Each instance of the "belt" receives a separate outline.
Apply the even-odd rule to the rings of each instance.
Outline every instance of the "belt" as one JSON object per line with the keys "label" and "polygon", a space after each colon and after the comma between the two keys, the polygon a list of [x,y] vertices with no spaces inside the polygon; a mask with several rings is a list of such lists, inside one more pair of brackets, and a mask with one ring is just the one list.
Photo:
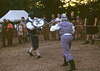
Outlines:
{"label": "belt", "polygon": [[60,36],[65,35],[73,35],[70,33],[63,33],[65,34],[61,34]]}

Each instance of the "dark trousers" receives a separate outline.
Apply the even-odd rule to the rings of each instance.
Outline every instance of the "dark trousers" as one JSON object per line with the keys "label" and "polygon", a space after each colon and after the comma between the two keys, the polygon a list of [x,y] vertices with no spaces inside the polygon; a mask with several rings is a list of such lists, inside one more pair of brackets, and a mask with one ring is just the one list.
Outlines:
{"label": "dark trousers", "polygon": [[23,42],[27,42],[28,41],[27,36],[24,36],[23,38]]}
{"label": "dark trousers", "polygon": [[49,40],[49,25],[48,25],[44,27],[43,30],[43,34],[44,40]]}
{"label": "dark trousers", "polygon": [[8,46],[12,46],[13,40],[13,29],[8,29],[7,34],[7,38]]}
{"label": "dark trousers", "polygon": [[29,36],[29,39],[32,44],[32,46],[34,50],[38,49],[39,42],[38,41],[38,36]]}
{"label": "dark trousers", "polygon": [[56,31],[52,32],[51,31],[51,35],[54,41],[55,39],[56,41]]}
{"label": "dark trousers", "polygon": [[59,30],[57,32],[56,30],[57,33],[57,37],[58,35],[57,39],[60,40]]}
{"label": "dark trousers", "polygon": [[0,33],[0,41],[2,39],[1,32]]}
{"label": "dark trousers", "polygon": [[23,38],[22,35],[19,35],[18,38],[18,42],[21,43],[22,43]]}
{"label": "dark trousers", "polygon": [[5,46],[7,37],[7,31],[8,30],[4,29],[2,31],[2,42],[3,46]]}
{"label": "dark trousers", "polygon": [[43,34],[44,40],[49,40],[49,32],[44,32]]}

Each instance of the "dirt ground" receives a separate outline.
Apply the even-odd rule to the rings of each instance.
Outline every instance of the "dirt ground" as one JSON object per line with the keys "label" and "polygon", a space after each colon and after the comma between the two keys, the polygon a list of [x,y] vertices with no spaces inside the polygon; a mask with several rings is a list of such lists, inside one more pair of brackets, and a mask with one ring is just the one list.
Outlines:
{"label": "dirt ground", "polygon": [[[42,58],[41,59],[37,59],[36,60],[37,56],[35,52],[34,50],[33,52],[34,56],[29,56],[28,52],[29,48],[30,50],[31,44],[30,42],[26,43],[22,43],[20,46],[18,43],[14,43],[13,47],[8,47],[2,48],[0,43],[0,71],[66,71],[66,69],[70,68],[68,67],[70,66],[64,67],[59,66],[63,63],[63,58],[61,45],[60,41],[45,41],[41,38],[43,37],[39,37],[39,39],[41,39],[39,43],[40,43],[39,48],[40,46],[40,53]],[[85,42],[82,40],[78,41],[73,41],[71,49],[72,53],[73,56],[75,61],[76,67],[77,70],[75,71],[100,71],[100,41],[96,41],[95,45],[91,45],[91,44],[86,45],[82,44]]]}

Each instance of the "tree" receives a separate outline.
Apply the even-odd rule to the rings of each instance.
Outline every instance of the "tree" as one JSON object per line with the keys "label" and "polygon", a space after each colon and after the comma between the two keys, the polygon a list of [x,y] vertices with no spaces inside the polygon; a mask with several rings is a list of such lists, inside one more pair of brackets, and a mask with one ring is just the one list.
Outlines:
{"label": "tree", "polygon": [[50,14],[49,17],[53,12],[53,14],[62,13],[61,9],[63,8],[63,5],[60,0],[41,0],[41,2],[44,6],[43,10],[44,10],[46,15],[47,14],[49,13]]}
{"label": "tree", "polygon": [[[88,7],[91,3],[90,2],[87,4],[79,4],[84,0],[76,0],[80,2],[78,4],[77,2],[73,2],[72,4],[74,3],[75,5],[76,6],[73,5],[71,7],[71,2],[73,1],[71,0],[67,1],[69,2],[63,2],[65,3],[61,2],[61,0],[0,0],[0,17],[1,17],[5,14],[10,10],[26,10],[28,12],[35,12],[36,16],[41,17],[45,14],[46,15],[49,17],[51,17],[51,14],[54,14],[61,13],[59,14],[67,12],[68,15],[68,17],[73,10],[77,15],[77,13],[81,13],[79,14],[83,17],[86,13],[88,11]],[[95,7],[97,11],[98,9],[98,12],[100,12],[100,8],[99,10],[100,4],[100,0],[96,1],[98,2],[93,2],[94,6],[97,6]],[[64,3],[65,4],[68,3],[70,3],[70,5],[66,7],[63,7]]]}

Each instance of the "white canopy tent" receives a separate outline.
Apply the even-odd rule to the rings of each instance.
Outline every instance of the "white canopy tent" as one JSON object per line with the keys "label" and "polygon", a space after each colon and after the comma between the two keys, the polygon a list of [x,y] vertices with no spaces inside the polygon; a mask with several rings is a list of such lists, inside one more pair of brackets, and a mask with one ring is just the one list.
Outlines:
{"label": "white canopy tent", "polygon": [[1,18],[0,17],[0,22],[3,22],[3,19],[9,19],[11,21],[20,21],[22,16],[23,17],[26,19],[28,18],[28,13],[24,10],[10,10],[10,11]]}

